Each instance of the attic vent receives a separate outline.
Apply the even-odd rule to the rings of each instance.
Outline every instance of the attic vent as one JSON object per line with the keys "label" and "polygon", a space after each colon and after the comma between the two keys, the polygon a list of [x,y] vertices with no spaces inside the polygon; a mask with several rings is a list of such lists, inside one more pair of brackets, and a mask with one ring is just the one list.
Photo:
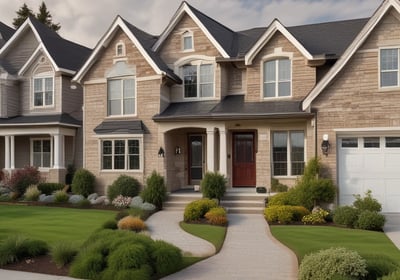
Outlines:
{"label": "attic vent", "polygon": [[39,59],[39,63],[42,64],[46,62],[46,58],[43,56],[42,55]]}

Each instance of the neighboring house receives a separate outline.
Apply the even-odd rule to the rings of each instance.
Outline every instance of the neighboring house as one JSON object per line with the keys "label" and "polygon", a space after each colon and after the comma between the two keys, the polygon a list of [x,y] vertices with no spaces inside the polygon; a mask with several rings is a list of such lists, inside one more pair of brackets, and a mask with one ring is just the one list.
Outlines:
{"label": "neighboring house", "polygon": [[[182,3],[160,36],[149,35],[118,16],[100,40],[89,58],[73,79],[84,87],[84,166],[97,176],[98,191],[104,192],[106,187],[121,174],[133,175],[142,182],[155,170],[165,176],[170,191],[198,184],[206,171],[218,171],[228,178],[229,187],[241,187],[270,186],[271,179],[275,178],[291,186],[303,172],[305,163],[314,156],[320,156],[339,188],[339,203],[351,203],[353,195],[371,189],[383,204],[385,211],[400,212],[396,184],[400,182],[394,169],[400,160],[400,115],[397,94],[400,88],[399,75],[400,23],[399,0],[385,0],[371,18],[286,27],[276,19],[267,28],[257,28],[236,32],[217,22],[185,2]],[[321,148],[322,142],[328,149],[323,152]]]}
{"label": "neighboring house", "polygon": [[82,88],[75,86],[71,89],[71,78],[84,62],[90,53],[89,49],[64,39],[31,16],[14,34],[0,50],[0,154],[2,159],[0,167],[7,172],[27,166],[33,166],[38,167],[44,177],[51,182],[64,182],[67,164],[73,164],[77,167],[82,167]]}
{"label": "neighboring house", "polygon": [[1,22],[0,23],[0,48],[9,40],[14,33],[15,31],[14,29],[8,26]]}

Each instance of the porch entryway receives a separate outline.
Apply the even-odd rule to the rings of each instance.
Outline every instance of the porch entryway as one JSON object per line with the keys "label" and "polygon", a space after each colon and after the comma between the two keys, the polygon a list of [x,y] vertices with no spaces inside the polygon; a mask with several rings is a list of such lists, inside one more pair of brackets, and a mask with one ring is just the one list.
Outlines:
{"label": "porch entryway", "polygon": [[255,132],[234,132],[232,136],[233,145],[232,178],[233,176],[232,185],[234,187],[256,187],[256,172],[255,149]]}

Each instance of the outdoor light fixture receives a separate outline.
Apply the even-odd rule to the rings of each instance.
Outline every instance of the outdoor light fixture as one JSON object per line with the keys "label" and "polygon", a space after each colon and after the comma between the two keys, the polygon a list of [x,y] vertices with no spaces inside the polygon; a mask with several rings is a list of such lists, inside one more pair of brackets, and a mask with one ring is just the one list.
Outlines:
{"label": "outdoor light fixture", "polygon": [[323,140],[321,144],[321,149],[323,154],[326,156],[328,155],[330,147],[330,144],[328,138],[328,134],[324,134],[323,136]]}
{"label": "outdoor light fixture", "polygon": [[160,146],[158,153],[158,157],[160,157],[164,158],[165,156],[165,152],[163,148],[161,147]]}
{"label": "outdoor light fixture", "polygon": [[181,153],[181,147],[180,146],[176,146],[175,149],[175,155],[180,155]]}

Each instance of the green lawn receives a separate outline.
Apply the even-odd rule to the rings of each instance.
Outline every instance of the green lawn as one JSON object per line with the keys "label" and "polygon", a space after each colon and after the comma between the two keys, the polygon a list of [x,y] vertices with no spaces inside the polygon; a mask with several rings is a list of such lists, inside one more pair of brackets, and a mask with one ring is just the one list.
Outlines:
{"label": "green lawn", "polygon": [[223,245],[227,229],[226,227],[209,225],[201,224],[193,224],[181,222],[180,225],[182,229],[191,234],[199,237],[208,241],[214,245],[217,253],[219,252]]}
{"label": "green lawn", "polygon": [[79,245],[84,242],[93,231],[99,228],[106,220],[113,219],[116,212],[103,210],[79,209],[35,206],[13,205],[0,205],[0,240],[4,239],[7,235],[22,234],[31,238],[44,240],[51,245],[58,241],[66,240],[75,242]]}
{"label": "green lawn", "polygon": [[383,232],[379,232],[351,229],[335,227],[313,226],[271,226],[271,231],[274,237],[291,249],[297,256],[300,262],[305,255],[312,252],[333,247],[343,247],[357,251],[361,255],[380,254],[384,254],[396,260],[400,263],[400,251]]}

